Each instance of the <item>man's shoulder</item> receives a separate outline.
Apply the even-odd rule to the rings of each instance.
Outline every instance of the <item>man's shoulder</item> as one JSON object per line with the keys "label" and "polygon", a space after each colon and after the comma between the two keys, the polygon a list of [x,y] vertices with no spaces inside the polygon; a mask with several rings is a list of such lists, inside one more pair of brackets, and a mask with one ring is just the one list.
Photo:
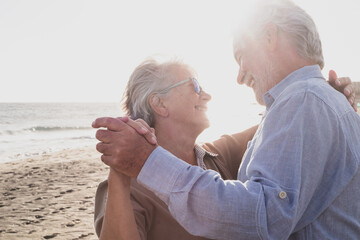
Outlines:
{"label": "man's shoulder", "polygon": [[350,111],[353,111],[345,96],[341,93],[336,90],[327,83],[324,79],[316,78],[310,78],[303,81],[297,81],[291,84],[284,90],[279,99],[279,100],[283,100],[295,97],[298,98],[298,101],[303,101],[307,100],[321,103],[321,105],[330,110],[340,117]]}
{"label": "man's shoulder", "polygon": [[284,90],[283,95],[285,94],[287,95],[312,93],[317,96],[321,96],[331,94],[336,91],[323,79],[317,78],[310,78],[308,79],[307,79],[296,81],[292,83]]}

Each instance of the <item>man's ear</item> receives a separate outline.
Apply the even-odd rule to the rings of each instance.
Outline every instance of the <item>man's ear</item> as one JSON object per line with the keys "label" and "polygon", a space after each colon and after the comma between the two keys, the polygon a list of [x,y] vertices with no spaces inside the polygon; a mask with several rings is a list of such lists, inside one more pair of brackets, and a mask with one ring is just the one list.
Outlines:
{"label": "man's ear", "polygon": [[279,35],[279,31],[277,26],[271,23],[269,23],[265,28],[265,33],[264,37],[265,39],[265,43],[269,51],[273,51],[276,50],[278,42]]}
{"label": "man's ear", "polygon": [[159,115],[163,117],[167,117],[169,114],[168,110],[165,104],[164,103],[163,98],[160,97],[156,94],[152,94],[149,99],[149,103],[154,112]]}

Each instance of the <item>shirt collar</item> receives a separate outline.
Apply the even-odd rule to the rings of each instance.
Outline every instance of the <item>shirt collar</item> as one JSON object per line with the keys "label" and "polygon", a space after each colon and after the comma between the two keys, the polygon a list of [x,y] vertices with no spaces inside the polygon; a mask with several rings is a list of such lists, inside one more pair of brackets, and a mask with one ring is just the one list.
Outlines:
{"label": "shirt collar", "polygon": [[195,148],[194,146],[196,156],[198,157],[203,156],[203,158],[206,154],[212,157],[217,157],[218,155],[218,154],[208,151],[201,147],[200,145],[196,144],[195,143]]}
{"label": "shirt collar", "polygon": [[199,145],[197,144],[196,143],[194,148],[197,161],[197,165],[203,169],[206,170],[207,168],[204,162],[204,159],[206,155],[209,155],[211,157],[215,157],[219,155],[214,153],[213,153],[206,150]]}
{"label": "shirt collar", "polygon": [[319,65],[313,65],[311,66],[306,66],[299,69],[291,73],[267,92],[265,93],[264,97],[264,101],[266,105],[266,108],[269,109],[272,104],[276,99],[288,86],[297,81],[304,81],[310,78],[320,78],[325,79],[322,74]]}

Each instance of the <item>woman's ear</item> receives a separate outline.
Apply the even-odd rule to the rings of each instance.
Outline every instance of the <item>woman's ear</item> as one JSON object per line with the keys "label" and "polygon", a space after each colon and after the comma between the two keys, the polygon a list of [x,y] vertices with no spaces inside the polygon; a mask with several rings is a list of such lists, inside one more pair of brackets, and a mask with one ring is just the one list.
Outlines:
{"label": "woman's ear", "polygon": [[149,99],[149,103],[154,112],[159,115],[163,117],[167,117],[169,113],[167,108],[166,105],[167,104],[164,104],[163,98],[160,97],[156,94],[152,94]]}

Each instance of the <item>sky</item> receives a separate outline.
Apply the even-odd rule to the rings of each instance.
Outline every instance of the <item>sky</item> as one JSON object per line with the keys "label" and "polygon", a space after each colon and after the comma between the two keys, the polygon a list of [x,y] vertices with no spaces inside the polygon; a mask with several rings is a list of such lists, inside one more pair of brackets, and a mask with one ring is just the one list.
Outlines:
{"label": "sky", "polygon": [[[200,83],[212,96],[210,115],[221,115],[251,106],[256,101],[251,89],[236,84],[237,66],[232,54],[232,35],[236,26],[240,23],[254,1],[248,0],[185,0],[177,1],[163,0],[103,1],[85,0],[0,0],[0,102],[120,102],[127,80],[134,68],[148,56],[152,55],[163,56],[178,56],[197,70]],[[350,76],[353,81],[360,81],[359,64],[358,59],[360,55],[360,34],[357,26],[360,21],[360,4],[358,0],[294,0],[297,4],[304,8],[313,18],[318,28],[322,41],[325,60],[324,76],[331,69],[335,69],[342,76]]]}

